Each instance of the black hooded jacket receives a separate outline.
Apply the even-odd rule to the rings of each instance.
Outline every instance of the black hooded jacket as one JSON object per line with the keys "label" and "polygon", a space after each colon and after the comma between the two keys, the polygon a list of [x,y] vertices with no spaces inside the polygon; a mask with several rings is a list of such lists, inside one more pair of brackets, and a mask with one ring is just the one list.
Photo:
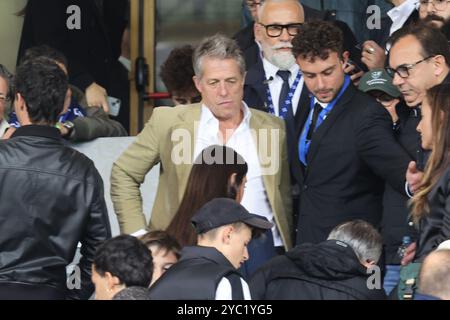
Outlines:
{"label": "black hooded jacket", "polygon": [[369,289],[367,284],[372,285],[376,282],[369,279],[374,273],[368,273],[365,267],[361,265],[352,248],[343,242],[333,240],[329,240],[318,244],[305,244],[295,247],[284,255],[273,259],[255,273],[250,282],[252,298],[257,299],[274,300],[278,299],[285,300],[299,299],[312,300],[355,300],[386,299],[383,289]]}

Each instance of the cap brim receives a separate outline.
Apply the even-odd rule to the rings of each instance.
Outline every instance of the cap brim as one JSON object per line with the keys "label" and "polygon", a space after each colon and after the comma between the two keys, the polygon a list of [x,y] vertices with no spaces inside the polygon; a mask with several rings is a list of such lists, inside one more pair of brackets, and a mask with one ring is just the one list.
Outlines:
{"label": "cap brim", "polygon": [[258,215],[254,214],[249,214],[252,216],[242,221],[243,222],[248,225],[255,228],[266,230],[270,229],[275,225],[264,218]]}
{"label": "cap brim", "polygon": [[401,96],[401,92],[395,89],[380,85],[374,85],[361,90],[362,91],[368,93],[368,92],[373,91],[380,91],[390,95],[391,97],[398,98]]}

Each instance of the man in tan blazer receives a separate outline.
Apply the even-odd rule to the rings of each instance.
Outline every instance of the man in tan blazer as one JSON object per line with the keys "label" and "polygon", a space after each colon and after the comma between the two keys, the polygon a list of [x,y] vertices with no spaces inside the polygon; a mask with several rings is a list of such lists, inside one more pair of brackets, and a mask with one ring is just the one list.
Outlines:
{"label": "man in tan blazer", "polygon": [[292,245],[292,218],[290,192],[289,169],[287,160],[286,139],[283,120],[265,113],[250,108],[242,101],[245,70],[245,63],[241,53],[234,41],[223,36],[217,35],[204,40],[195,51],[193,60],[195,73],[194,81],[203,99],[201,103],[185,106],[156,108],[146,126],[133,143],[114,164],[111,179],[111,194],[121,231],[125,233],[135,233],[147,227],[142,208],[142,200],[139,188],[149,170],[159,162],[161,167],[158,189],[150,221],[150,229],[165,229],[173,217],[183,196],[193,160],[205,147],[215,144],[224,144],[233,148],[243,156],[249,166],[248,180],[242,204],[251,212],[262,215],[274,222],[276,226],[273,230],[273,245],[289,249]]}

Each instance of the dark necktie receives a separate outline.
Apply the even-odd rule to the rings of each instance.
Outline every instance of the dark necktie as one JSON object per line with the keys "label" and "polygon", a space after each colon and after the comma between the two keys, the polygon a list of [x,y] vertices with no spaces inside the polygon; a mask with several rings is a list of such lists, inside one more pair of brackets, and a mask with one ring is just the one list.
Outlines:
{"label": "dark necktie", "polygon": [[285,104],[285,100],[288,98],[288,94],[290,90],[289,80],[290,76],[290,71],[284,70],[279,70],[278,72],[277,70],[277,74],[283,81],[283,83],[279,98],[279,102],[278,106],[279,110],[279,114],[282,114],[281,109],[282,108],[283,108]]}
{"label": "dark necktie", "polygon": [[316,102],[314,106],[313,114],[311,123],[307,136],[306,140],[311,140],[313,134],[315,129],[318,118],[319,115],[322,110],[322,108],[320,104]]}

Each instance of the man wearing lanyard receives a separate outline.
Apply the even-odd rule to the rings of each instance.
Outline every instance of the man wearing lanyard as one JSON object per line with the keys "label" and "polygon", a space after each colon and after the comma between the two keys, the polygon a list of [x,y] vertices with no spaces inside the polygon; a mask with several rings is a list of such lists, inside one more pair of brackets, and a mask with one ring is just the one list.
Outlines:
{"label": "man wearing lanyard", "polygon": [[397,143],[393,134],[391,120],[387,111],[372,98],[356,89],[343,71],[345,63],[342,54],[342,32],[329,23],[317,21],[302,25],[292,43],[294,56],[302,71],[306,87],[312,94],[310,99],[309,108],[300,109],[300,128],[298,134],[298,156],[292,164],[296,179],[300,187],[299,208],[299,217],[297,227],[297,244],[308,242],[317,243],[326,239],[328,233],[338,224],[355,219],[362,219],[378,227],[381,214],[381,199],[384,179],[400,192],[404,192],[405,174],[410,157]]}
{"label": "man wearing lanyard", "polygon": [[[300,26],[306,21],[319,18],[311,15],[311,9],[305,7],[297,0],[265,0],[258,9],[257,21],[254,26],[255,38],[260,48],[261,58],[249,68],[246,76],[244,88],[244,100],[249,107],[259,109],[284,119],[286,127],[289,163],[297,156],[295,151],[297,142],[296,133],[298,129],[298,110],[309,103],[309,92],[304,86],[304,81],[299,66],[295,63],[295,59],[292,53],[292,40],[297,33]],[[293,184],[292,189],[294,201],[298,194],[298,187]],[[332,23],[342,30],[342,25],[336,22]],[[352,76],[352,80],[358,78],[361,74]],[[350,72],[352,67],[345,70]],[[348,40],[347,45],[353,41]]]}
{"label": "man wearing lanyard", "polygon": [[[303,77],[292,53],[292,40],[296,34],[300,25],[304,22],[304,9],[297,0],[288,0],[274,1],[266,0],[260,7],[258,11],[258,22],[254,24],[255,36],[261,50],[262,58],[248,70],[245,81],[244,90],[244,100],[250,107],[259,108],[273,115],[280,117],[285,120],[289,163],[296,155],[296,133],[298,125],[295,118],[299,106],[308,104],[308,93],[304,86]],[[298,188],[295,184],[291,187],[294,206],[294,215],[296,215],[296,202],[298,198]]]}
{"label": "man wearing lanyard", "polygon": [[244,91],[244,101],[251,107],[261,107],[264,103],[264,110],[286,120],[286,126],[288,146],[288,150],[292,150],[289,155],[290,158],[295,155],[295,116],[300,101],[306,104],[308,100],[308,93],[303,89],[303,79],[299,68],[292,53],[292,40],[296,34],[299,26],[304,22],[304,10],[297,0],[285,0],[283,1],[265,1],[261,6],[258,12],[258,21],[255,25],[255,37],[260,45],[263,59],[259,59],[258,63],[248,70]]}

